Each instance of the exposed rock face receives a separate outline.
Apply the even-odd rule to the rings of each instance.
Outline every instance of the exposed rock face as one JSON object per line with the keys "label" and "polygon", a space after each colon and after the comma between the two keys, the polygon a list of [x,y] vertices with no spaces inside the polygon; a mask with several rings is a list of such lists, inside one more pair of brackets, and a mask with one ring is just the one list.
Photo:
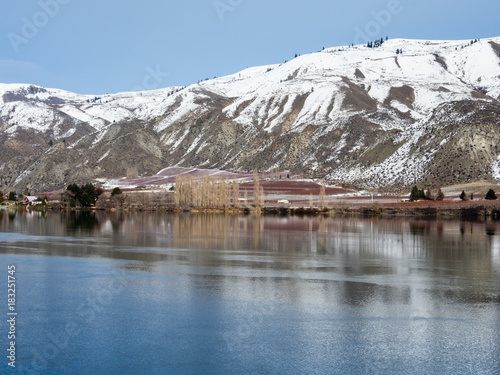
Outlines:
{"label": "exposed rock face", "polygon": [[134,167],[140,175],[151,175],[170,165],[243,170],[290,169],[311,176],[322,176],[334,181],[364,186],[407,186],[421,180],[429,186],[468,182],[475,180],[500,178],[500,37],[474,43],[391,40],[374,49],[361,46],[326,49],[322,52],[298,57],[285,64],[251,68],[233,75],[204,82],[184,88],[169,88],[155,91],[98,96],[86,96],[28,85],[0,85],[0,189],[46,190],[64,187],[70,183],[84,183],[99,177],[121,177]]}

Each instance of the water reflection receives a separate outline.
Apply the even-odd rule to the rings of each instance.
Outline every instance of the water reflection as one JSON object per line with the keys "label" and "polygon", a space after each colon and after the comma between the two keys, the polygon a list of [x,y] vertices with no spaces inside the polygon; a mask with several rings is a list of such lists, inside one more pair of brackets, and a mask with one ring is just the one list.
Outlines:
{"label": "water reflection", "polygon": [[95,212],[87,211],[63,211],[60,218],[61,225],[65,225],[67,229],[67,233],[71,235],[92,235],[95,230],[99,230],[99,226],[100,227],[98,218],[96,216]]}
{"label": "water reflection", "polygon": [[[39,254],[78,257],[100,257],[134,261],[129,266],[151,272],[158,272],[165,262],[187,268],[184,272],[205,273],[211,277],[217,274],[267,278],[301,278],[322,280],[325,287],[330,281],[341,285],[335,285],[339,300],[351,304],[364,303],[371,299],[397,298],[401,303],[410,301],[410,283],[428,282],[430,272],[432,281],[438,280],[444,285],[432,286],[434,293],[441,293],[443,298],[464,299],[483,301],[498,300],[498,294],[489,287],[495,279],[500,268],[498,262],[498,223],[373,218],[303,217],[288,217],[143,213],[78,212],[72,211],[63,213],[13,212],[0,216],[0,231],[17,233],[17,237],[4,244],[0,236],[0,253]],[[390,277],[398,277],[401,284],[396,287],[389,282]]]}
{"label": "water reflection", "polygon": [[[374,218],[302,217],[286,217],[145,213],[123,213],[72,211],[57,213],[10,211],[6,214],[0,210],[0,232],[12,232],[33,235],[33,243],[40,236],[53,237],[55,242],[62,238],[84,240],[104,239],[116,248],[117,257],[123,248],[137,248],[142,256],[145,251],[161,251],[167,249],[193,249],[271,252],[275,254],[339,254],[352,257],[361,254],[368,254],[394,258],[413,257],[438,259],[455,256],[466,257],[472,262],[479,262],[485,267],[491,257],[492,245],[495,241],[500,224],[496,222],[473,222]],[[71,251],[70,256],[78,255]]]}

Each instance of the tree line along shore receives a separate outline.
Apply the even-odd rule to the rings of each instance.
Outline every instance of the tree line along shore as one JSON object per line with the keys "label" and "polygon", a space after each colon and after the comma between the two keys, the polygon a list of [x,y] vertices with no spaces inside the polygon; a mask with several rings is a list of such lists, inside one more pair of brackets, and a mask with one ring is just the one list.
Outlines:
{"label": "tree line along shore", "polygon": [[321,184],[315,193],[293,202],[283,199],[270,199],[258,178],[255,179],[250,189],[247,184],[244,189],[238,181],[218,180],[211,176],[196,178],[187,176],[176,179],[175,188],[164,190],[122,190],[118,187],[108,191],[90,184],[81,185],[73,184],[69,185],[66,190],[48,193],[35,201],[29,200],[37,197],[17,195],[13,191],[6,195],[0,192],[0,204],[4,207],[33,210],[55,210],[59,209],[80,210],[97,210],[150,211],[210,213],[293,215],[391,215],[439,217],[484,218],[500,219],[500,203],[491,188],[485,196],[474,198],[473,194],[468,194],[464,191],[457,197],[445,196],[440,188],[429,188],[427,192],[414,186],[409,196],[399,196],[391,198],[367,196],[355,198],[344,196],[340,197],[327,195],[325,185]]}

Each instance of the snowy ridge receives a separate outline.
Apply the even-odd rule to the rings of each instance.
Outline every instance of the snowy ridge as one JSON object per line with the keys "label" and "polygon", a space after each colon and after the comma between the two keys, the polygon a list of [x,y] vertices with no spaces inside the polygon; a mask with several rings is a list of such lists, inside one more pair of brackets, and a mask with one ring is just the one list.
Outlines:
{"label": "snowy ridge", "polygon": [[[336,180],[362,184],[409,184],[424,177],[425,168],[445,149],[455,146],[455,136],[469,137],[467,129],[448,131],[452,124],[482,124],[475,111],[490,111],[486,121],[497,124],[496,106],[500,105],[500,37],[472,41],[435,41],[396,39],[386,41],[378,48],[369,48],[364,45],[328,48],[322,51],[297,57],[285,63],[249,68],[234,74],[205,81],[186,87],[173,87],[150,91],[97,95],[80,95],[62,90],[19,84],[0,84],[0,141],[11,148],[10,156],[23,150],[16,141],[31,144],[33,156],[48,146],[39,140],[52,141],[66,150],[92,149],[96,154],[92,173],[99,174],[111,169],[119,161],[107,147],[130,137],[138,152],[154,152],[157,165],[179,164],[196,167],[270,170],[275,167],[296,168]],[[491,155],[482,155],[489,163],[490,176],[498,178],[500,150],[487,146]],[[41,138],[27,140],[26,131],[39,133]],[[11,180],[33,175],[22,169]],[[461,109],[464,102],[480,103],[471,109]],[[8,167],[8,156],[0,160],[0,170]],[[427,132],[440,136],[439,142],[434,142]],[[122,124],[135,124],[125,131]]]}
{"label": "snowy ridge", "polygon": [[[411,85],[415,91],[412,115],[419,117],[427,115],[441,103],[470,98],[471,92],[480,88],[496,100],[500,95],[500,86],[498,82],[500,74],[499,59],[489,42],[500,44],[500,38],[491,38],[469,45],[470,41],[429,41],[396,39],[386,41],[381,47],[372,49],[363,46],[328,48],[321,52],[300,56],[286,63],[246,69],[238,73],[189,86],[186,92],[167,94],[177,91],[178,87],[150,91],[100,95],[80,95],[57,89],[42,89],[32,93],[28,92],[30,85],[14,85],[0,84],[0,102],[4,103],[1,108],[0,117],[4,123],[29,126],[28,116],[44,118],[40,122],[41,130],[48,120],[45,102],[55,98],[58,104],[65,104],[58,110],[100,130],[107,124],[136,118],[146,121],[162,115],[174,104],[178,96],[182,96],[183,105],[159,126],[159,130],[189,113],[202,108],[196,102],[200,95],[200,88],[236,100],[222,111],[229,117],[233,117],[238,106],[246,102],[252,102],[233,120],[242,124],[261,124],[271,131],[282,118],[290,114],[293,98],[299,95],[307,95],[306,102],[296,119],[295,125],[333,120],[341,107],[342,99],[341,89],[346,87],[343,76],[356,84],[365,84],[367,94],[379,103],[383,103],[389,96],[390,88]],[[23,113],[19,118],[5,102],[5,95],[9,93],[22,95],[32,106],[21,109]],[[411,110],[406,106],[394,100],[389,104],[400,112]],[[285,108],[276,116],[278,108],[284,104]],[[404,50],[402,54],[395,54],[398,49]],[[365,78],[356,74],[357,69]],[[283,104],[281,98],[289,98]],[[270,112],[266,107],[275,108]],[[87,102],[99,98],[96,102]]]}

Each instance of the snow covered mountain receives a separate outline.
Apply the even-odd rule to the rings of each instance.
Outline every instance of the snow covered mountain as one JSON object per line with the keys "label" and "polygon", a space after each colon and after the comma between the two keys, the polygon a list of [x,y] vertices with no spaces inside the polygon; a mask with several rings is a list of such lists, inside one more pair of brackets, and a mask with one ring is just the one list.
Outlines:
{"label": "snow covered mountain", "polygon": [[386,40],[380,47],[355,46],[330,48],[317,53],[300,56],[282,64],[251,68],[232,75],[202,82],[185,88],[175,87],[151,91],[88,96],[27,85],[0,84],[0,189],[7,187],[34,190],[58,188],[73,182],[85,182],[95,178],[124,176],[137,170],[140,175],[153,174],[171,165],[242,170],[284,168],[359,186],[407,186],[418,181],[433,185],[449,184],[484,179],[500,179],[500,37],[475,41]]}

